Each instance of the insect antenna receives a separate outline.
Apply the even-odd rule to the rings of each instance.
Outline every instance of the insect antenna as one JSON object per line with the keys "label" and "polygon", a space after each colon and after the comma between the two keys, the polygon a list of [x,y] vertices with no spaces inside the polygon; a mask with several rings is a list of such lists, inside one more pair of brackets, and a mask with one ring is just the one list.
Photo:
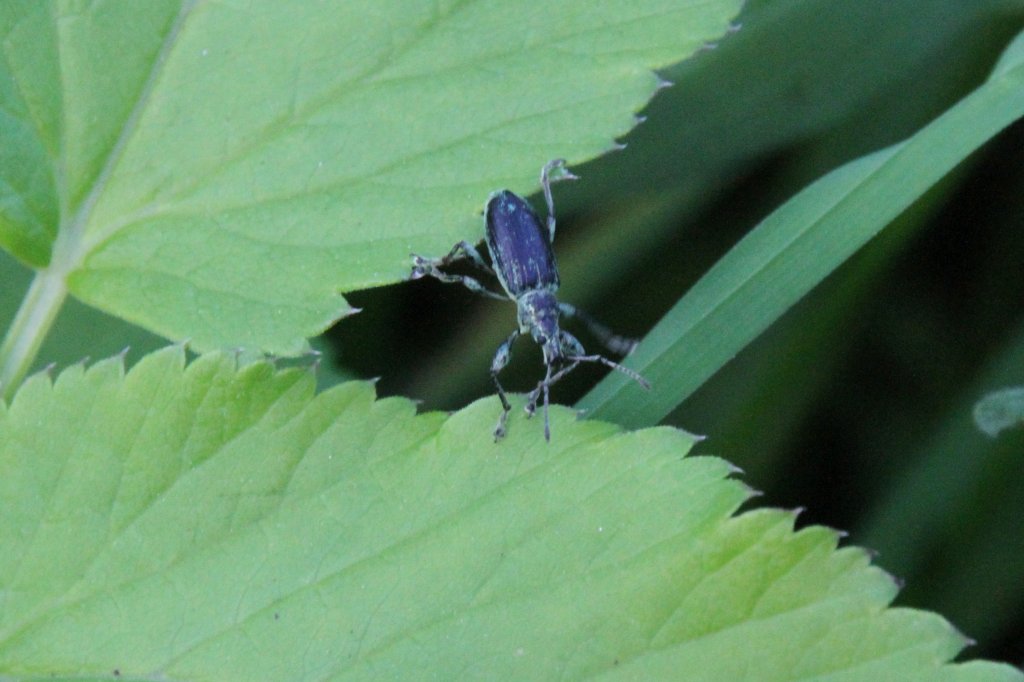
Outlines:
{"label": "insect antenna", "polygon": [[567,356],[563,359],[569,363],[553,374],[549,364],[545,377],[529,395],[524,409],[529,417],[532,417],[536,410],[538,400],[543,394],[544,423],[545,439],[550,442],[549,405],[549,391],[551,386],[576,368],[583,362],[590,362],[603,364],[624,374],[635,381],[645,389],[649,390],[651,385],[644,377],[635,371],[600,355],[579,355]]}
{"label": "insect antenna", "polygon": [[565,359],[574,363],[585,362],[593,362],[603,364],[626,375],[635,381],[645,389],[649,390],[651,386],[647,380],[637,372],[611,360],[601,355],[591,355],[587,356],[570,356]]}

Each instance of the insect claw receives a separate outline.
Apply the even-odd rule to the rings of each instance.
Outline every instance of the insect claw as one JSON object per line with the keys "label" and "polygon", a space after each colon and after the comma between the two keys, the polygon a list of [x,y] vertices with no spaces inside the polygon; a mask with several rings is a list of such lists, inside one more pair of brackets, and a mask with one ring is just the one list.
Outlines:
{"label": "insect claw", "polygon": [[417,280],[427,275],[430,266],[426,264],[427,261],[423,257],[416,254],[410,254],[413,265],[409,276],[409,280]]}
{"label": "insect claw", "polygon": [[503,410],[498,419],[498,421],[493,433],[494,440],[495,444],[505,437],[507,432],[506,427],[508,412]]}
{"label": "insect claw", "polygon": [[524,411],[526,414],[528,419],[533,417],[536,411],[536,402],[528,402],[524,407]]}

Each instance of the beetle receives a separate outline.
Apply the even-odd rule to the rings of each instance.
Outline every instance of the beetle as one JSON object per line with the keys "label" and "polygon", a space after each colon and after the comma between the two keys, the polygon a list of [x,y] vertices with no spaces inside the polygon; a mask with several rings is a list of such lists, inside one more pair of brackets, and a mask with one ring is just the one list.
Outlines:
{"label": "beetle", "polygon": [[[493,434],[496,442],[504,437],[511,405],[497,376],[510,361],[511,347],[521,334],[529,333],[542,350],[545,375],[528,397],[525,409],[529,417],[535,413],[538,401],[543,397],[545,439],[550,442],[549,405],[549,388],[583,362],[601,363],[626,375],[648,390],[651,386],[641,375],[601,355],[588,355],[580,342],[571,334],[560,328],[560,318],[578,318],[613,353],[625,355],[632,351],[637,342],[617,335],[571,304],[559,302],[556,297],[560,279],[552,246],[556,225],[551,187],[553,181],[579,179],[566,168],[564,159],[554,159],[541,169],[540,182],[549,213],[544,225],[528,201],[506,189],[495,191],[489,196],[484,209],[485,241],[491,264],[487,263],[472,244],[461,240],[442,258],[428,258],[413,254],[411,280],[429,276],[444,282],[460,283],[476,293],[500,300],[511,300],[518,305],[518,326],[497,349],[490,370],[503,409]],[[490,290],[474,277],[445,272],[444,267],[467,258],[480,270],[496,277],[505,293],[501,294]]]}

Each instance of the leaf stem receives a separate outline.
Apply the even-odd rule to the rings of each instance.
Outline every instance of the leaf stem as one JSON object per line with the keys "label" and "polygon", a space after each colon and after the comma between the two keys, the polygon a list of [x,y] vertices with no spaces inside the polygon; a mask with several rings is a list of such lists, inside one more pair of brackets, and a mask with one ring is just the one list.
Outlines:
{"label": "leaf stem", "polygon": [[39,350],[57,316],[68,293],[64,272],[51,267],[37,272],[34,279],[0,348],[0,389],[5,400],[9,400],[34,361]]}

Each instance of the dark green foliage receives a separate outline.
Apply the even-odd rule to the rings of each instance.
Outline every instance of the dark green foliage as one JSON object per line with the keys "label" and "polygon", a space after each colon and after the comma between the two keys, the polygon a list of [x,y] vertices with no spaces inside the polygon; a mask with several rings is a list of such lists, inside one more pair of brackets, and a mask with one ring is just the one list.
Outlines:
{"label": "dark green foliage", "polygon": [[[909,585],[898,603],[937,609],[981,644],[973,654],[1020,661],[1024,627],[1024,427],[989,440],[973,426],[970,410],[987,391],[1024,383],[1024,129],[1019,122],[976,153],[699,390],[665,421],[710,435],[705,451],[723,454],[747,470],[750,483],[766,491],[768,504],[807,507],[809,520],[847,529]],[[583,180],[556,188],[560,225],[558,251],[563,299],[586,308],[622,333],[642,335],[736,241],[787,198],[839,164],[907,137],[982,83],[1011,38],[1024,27],[1024,3],[1004,0],[926,2],[863,0],[857,2],[765,0],[747,5],[740,32],[665,75],[675,83],[648,108],[648,121],[627,138],[628,149],[573,169]],[[422,283],[357,293],[350,300],[367,311],[331,333],[341,364],[365,376],[381,376],[380,391],[422,399],[427,407],[451,409],[490,392],[487,371],[490,353],[505,334],[515,309],[450,287]],[[541,360],[534,350],[523,347],[506,372],[512,390],[528,390]],[[582,370],[555,390],[557,402],[571,403],[590,387],[600,371]]]}

